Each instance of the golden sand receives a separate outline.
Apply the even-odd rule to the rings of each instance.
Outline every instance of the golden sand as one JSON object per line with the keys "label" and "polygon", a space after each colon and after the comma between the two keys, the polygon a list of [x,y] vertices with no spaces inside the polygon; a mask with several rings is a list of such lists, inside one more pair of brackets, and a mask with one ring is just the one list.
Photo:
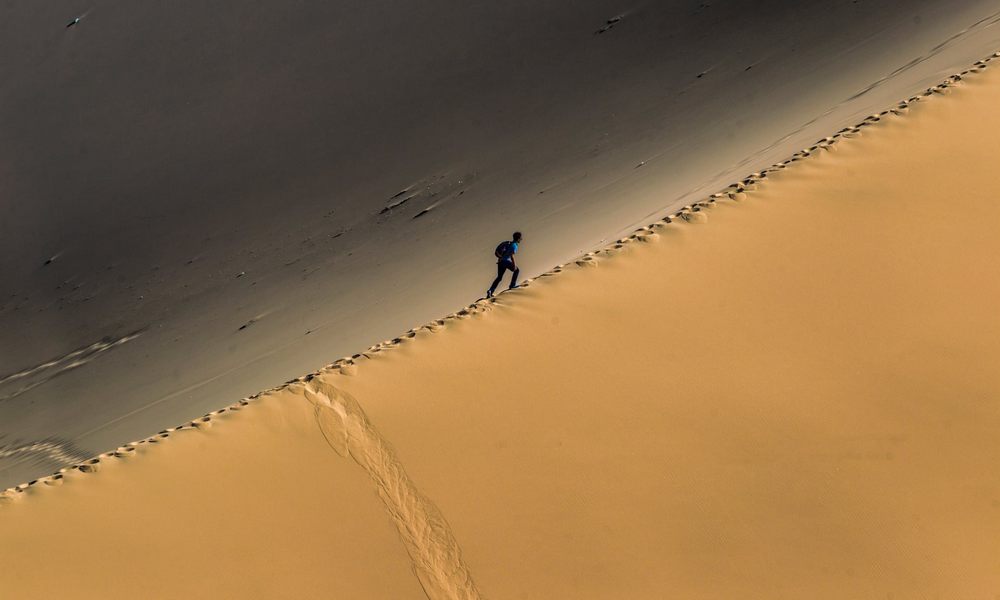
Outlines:
{"label": "golden sand", "polygon": [[1000,202],[996,196],[1000,159],[1000,71],[971,72],[927,98],[871,120],[728,194],[510,293],[457,314],[322,373],[89,465],[8,494],[0,510],[0,594],[5,597],[662,598],[992,598],[1000,592],[1000,281]]}

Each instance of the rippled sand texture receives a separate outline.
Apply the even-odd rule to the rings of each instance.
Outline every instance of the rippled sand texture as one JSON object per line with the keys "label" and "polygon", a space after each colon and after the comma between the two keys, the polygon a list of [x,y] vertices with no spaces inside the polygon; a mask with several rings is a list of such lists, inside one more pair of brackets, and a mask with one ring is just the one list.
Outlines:
{"label": "rippled sand texture", "polygon": [[526,288],[483,302],[274,391],[3,496],[0,525],[3,590],[12,597],[693,598],[988,598],[1000,592],[1000,414],[1000,315],[998,172],[1000,168],[1000,70],[976,71],[796,156],[796,160],[615,245],[531,282]]}

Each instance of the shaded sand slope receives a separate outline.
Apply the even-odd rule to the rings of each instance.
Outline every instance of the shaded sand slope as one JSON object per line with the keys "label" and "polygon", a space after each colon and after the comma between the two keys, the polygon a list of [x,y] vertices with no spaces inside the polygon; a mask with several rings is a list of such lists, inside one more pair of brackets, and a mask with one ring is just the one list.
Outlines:
{"label": "shaded sand slope", "polygon": [[211,419],[215,427],[187,427],[160,444],[138,443],[134,458],[101,460],[98,473],[68,472],[59,488],[40,483],[8,494],[0,515],[0,563],[11,595],[96,597],[328,595],[334,597],[428,597],[629,598],[988,598],[1000,591],[1000,417],[998,413],[1000,338],[996,181],[1000,158],[1000,71],[989,69],[878,122],[742,192],[643,231],[635,239],[428,327],[314,376]]}

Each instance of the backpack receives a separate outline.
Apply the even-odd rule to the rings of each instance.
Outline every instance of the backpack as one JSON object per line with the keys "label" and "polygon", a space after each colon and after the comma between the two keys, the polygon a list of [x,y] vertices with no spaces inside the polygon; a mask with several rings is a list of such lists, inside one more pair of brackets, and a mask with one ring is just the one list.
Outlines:
{"label": "backpack", "polygon": [[508,255],[510,245],[510,241],[503,241],[496,247],[495,251],[495,255],[498,259],[502,259]]}

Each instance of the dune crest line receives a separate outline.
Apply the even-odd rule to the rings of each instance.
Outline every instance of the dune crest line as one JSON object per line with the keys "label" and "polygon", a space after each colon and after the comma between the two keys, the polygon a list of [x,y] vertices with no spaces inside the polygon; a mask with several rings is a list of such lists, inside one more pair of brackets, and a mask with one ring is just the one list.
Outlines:
{"label": "dune crest line", "polygon": [[305,398],[314,406],[316,422],[331,448],[344,457],[350,457],[368,473],[397,529],[411,560],[412,568],[429,600],[474,600],[483,598],[462,558],[460,547],[443,515],[430,499],[420,493],[408,476],[394,451],[374,427],[355,398],[327,383],[313,379],[300,387]]}
{"label": "dune crest line", "polygon": [[[655,239],[657,232],[667,224],[680,221],[687,223],[707,221],[706,209],[726,200],[744,202],[770,174],[785,170],[821,151],[830,151],[839,142],[856,138],[862,134],[864,128],[876,125],[883,119],[905,116],[911,106],[939,95],[946,95],[952,87],[990,67],[992,62],[1000,60],[1000,51],[995,51],[963,70],[945,78],[939,83],[893,104],[888,108],[868,116],[853,126],[847,126],[778,162],[768,167],[752,173],[705,197],[635,230],[632,234],[611,242],[600,248],[586,253],[521,282],[518,288],[529,288],[534,281],[556,275],[572,267],[595,267],[601,255],[612,255],[633,242],[642,242]],[[327,373],[355,373],[361,359],[395,348],[413,338],[421,331],[437,332],[450,321],[490,311],[499,304],[500,294],[495,298],[478,300],[460,310],[410,330],[398,337],[375,344],[363,352],[341,358],[314,372],[251,395],[237,402],[209,413],[202,417],[101,454],[88,461],[70,465],[51,475],[0,490],[0,499],[22,493],[40,481],[62,476],[62,472],[72,469],[83,470],[105,458],[126,456],[139,445],[159,442],[179,430],[204,426],[217,416],[230,411],[235,411],[267,395],[292,389]],[[50,362],[0,378],[0,385],[38,371],[55,363]],[[140,330],[111,344],[117,345],[138,337],[144,330]]]}

